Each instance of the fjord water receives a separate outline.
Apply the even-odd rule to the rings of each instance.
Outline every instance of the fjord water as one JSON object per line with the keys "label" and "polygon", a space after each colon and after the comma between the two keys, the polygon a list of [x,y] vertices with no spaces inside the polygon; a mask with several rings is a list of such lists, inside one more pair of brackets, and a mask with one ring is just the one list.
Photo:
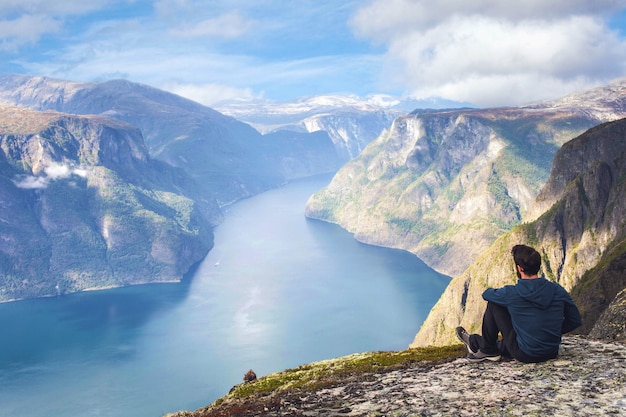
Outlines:
{"label": "fjord water", "polygon": [[165,413],[207,405],[239,383],[247,369],[253,369],[259,376],[318,360],[364,351],[405,349],[450,279],[433,271],[410,253],[360,244],[350,234],[334,225],[306,219],[303,214],[307,197],[328,183],[330,177],[318,177],[289,184],[228,207],[224,222],[216,230],[215,247],[192,275],[179,284],[148,285],[0,304],[0,416],[39,417],[57,416],[158,417]]}

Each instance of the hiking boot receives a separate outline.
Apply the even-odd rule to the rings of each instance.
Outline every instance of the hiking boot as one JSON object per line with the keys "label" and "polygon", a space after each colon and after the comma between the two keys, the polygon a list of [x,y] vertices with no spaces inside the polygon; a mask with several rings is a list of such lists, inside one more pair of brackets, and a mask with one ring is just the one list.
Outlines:
{"label": "hiking boot", "polygon": [[469,353],[474,354],[477,352],[473,350],[472,350],[470,342],[470,335],[464,328],[460,326],[456,328],[456,335],[459,340],[466,345],[467,349]]}
{"label": "hiking boot", "polygon": [[493,354],[486,354],[479,350],[475,353],[469,353],[467,357],[468,360],[472,362],[480,362],[486,360],[492,361],[495,362],[499,361],[501,359],[501,355],[499,353]]}

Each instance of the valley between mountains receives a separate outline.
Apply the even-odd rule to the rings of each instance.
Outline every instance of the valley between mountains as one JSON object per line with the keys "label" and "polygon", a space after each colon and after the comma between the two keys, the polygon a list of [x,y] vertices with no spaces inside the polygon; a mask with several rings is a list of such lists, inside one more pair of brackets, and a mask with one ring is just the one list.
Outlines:
{"label": "valley between mountains", "polygon": [[503,285],[515,279],[508,261],[510,247],[518,242],[532,245],[542,253],[545,275],[570,291],[583,312],[584,334],[594,331],[609,339],[624,339],[624,319],[619,296],[626,286],[624,268],[626,257],[626,79],[560,99],[511,108],[395,109],[351,104],[304,111],[284,119],[264,120],[264,134],[244,121],[163,91],[122,80],[88,83],[4,74],[0,80],[0,302],[57,295],[92,289],[181,280],[213,247],[213,228],[221,222],[224,206],[306,176],[337,172],[328,186],[312,195],[305,209],[306,216],[340,225],[361,242],[409,251],[453,279],[415,337],[411,347],[446,346],[454,342],[453,328],[460,324],[473,331],[478,325],[483,307],[480,295],[486,287]]}

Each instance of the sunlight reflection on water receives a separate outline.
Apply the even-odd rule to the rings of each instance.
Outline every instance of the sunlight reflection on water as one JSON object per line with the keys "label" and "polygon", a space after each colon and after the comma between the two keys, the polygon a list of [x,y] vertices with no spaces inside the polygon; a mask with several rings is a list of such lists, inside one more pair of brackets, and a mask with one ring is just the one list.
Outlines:
{"label": "sunlight reflection on water", "polygon": [[0,416],[45,417],[52,415],[121,417],[159,416],[168,412],[202,407],[224,394],[252,367],[259,376],[313,361],[369,350],[405,349],[450,279],[427,268],[420,260],[405,252],[363,245],[335,225],[304,219],[303,208],[310,194],[325,185],[330,177],[296,182],[228,207],[224,223],[216,229],[215,246],[191,279],[180,284],[148,285],[0,305]]}

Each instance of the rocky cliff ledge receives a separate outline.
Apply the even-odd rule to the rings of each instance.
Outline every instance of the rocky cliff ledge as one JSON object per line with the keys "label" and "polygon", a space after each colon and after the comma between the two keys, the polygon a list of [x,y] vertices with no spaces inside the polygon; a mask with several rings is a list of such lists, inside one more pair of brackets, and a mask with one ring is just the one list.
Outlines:
{"label": "rocky cliff ledge", "polygon": [[[451,348],[437,359],[426,356],[420,360],[415,358],[415,352],[428,350],[412,349],[394,354],[412,359],[386,367],[379,354],[363,354],[313,364],[271,375],[236,387],[226,396],[207,408],[173,414],[168,417],[277,416],[522,416],[594,416],[603,415],[626,416],[626,344],[622,342],[600,341],[578,336],[564,337],[559,358],[540,364],[523,364],[516,361],[472,363],[461,357],[465,352],[459,348]],[[357,371],[345,364],[370,362],[368,370]],[[341,368],[348,372],[330,372]]]}

